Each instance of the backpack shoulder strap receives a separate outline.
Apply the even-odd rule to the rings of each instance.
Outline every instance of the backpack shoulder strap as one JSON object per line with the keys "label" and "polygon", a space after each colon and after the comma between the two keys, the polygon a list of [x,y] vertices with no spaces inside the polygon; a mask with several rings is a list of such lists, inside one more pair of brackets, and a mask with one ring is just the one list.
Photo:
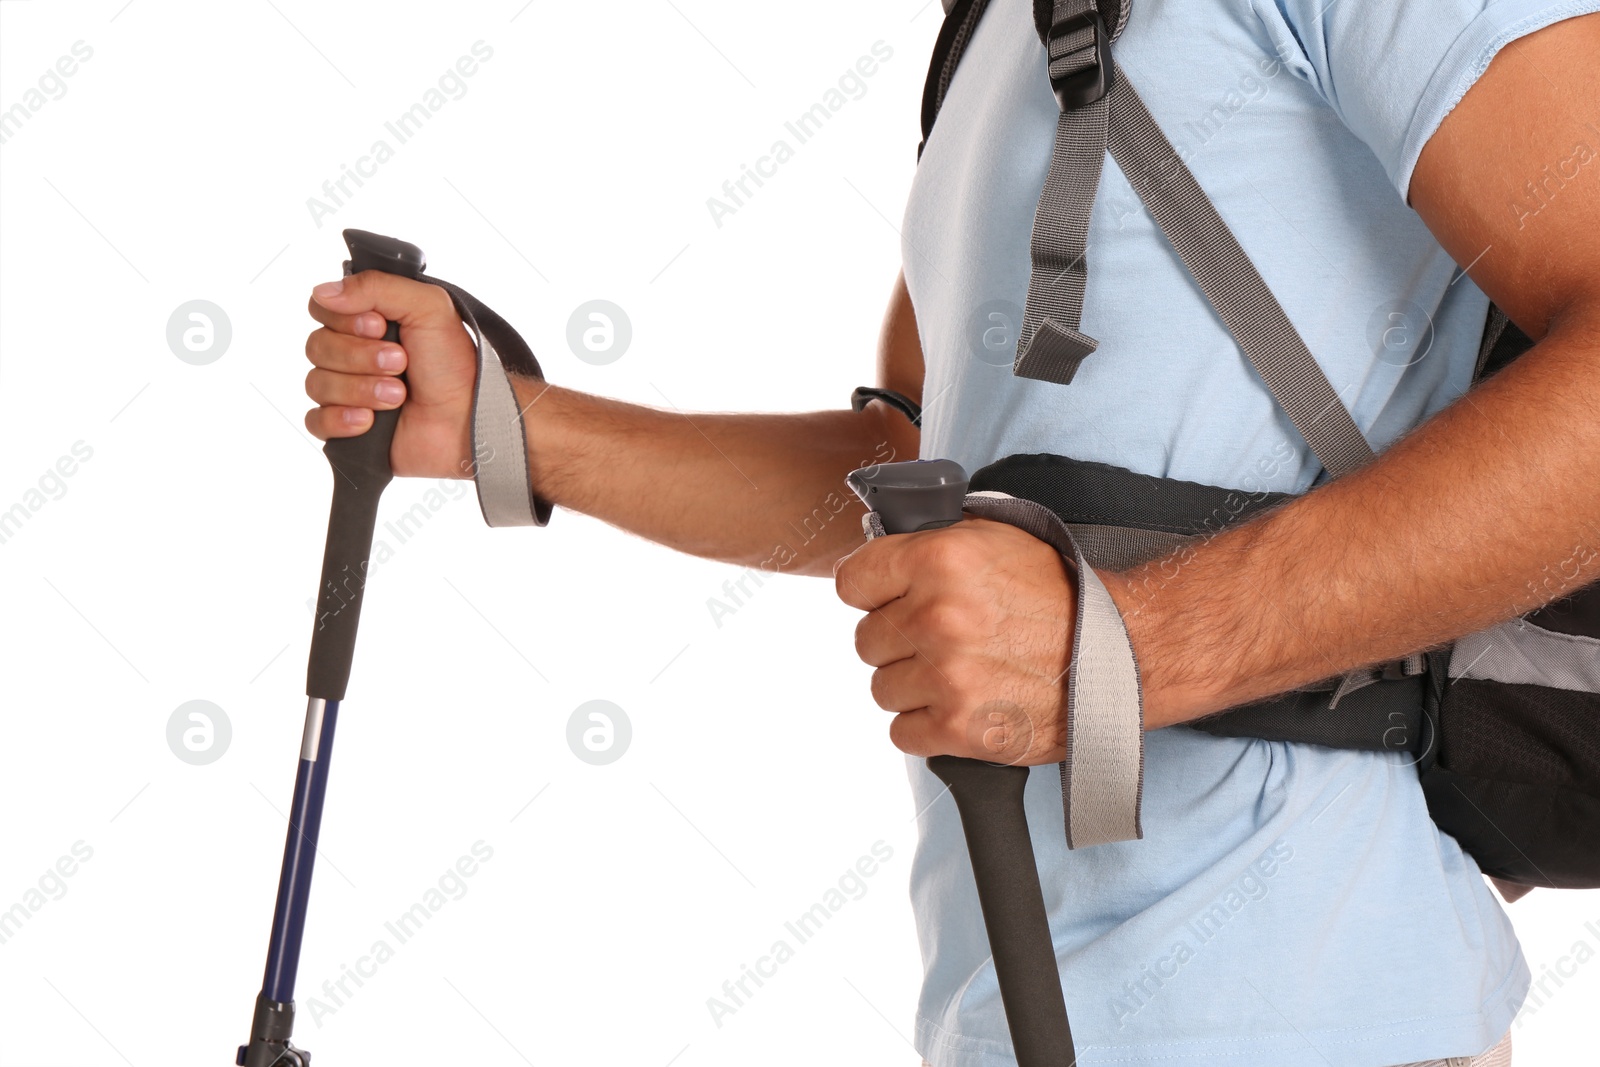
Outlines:
{"label": "backpack shoulder strap", "polygon": [[[989,0],[944,0],[943,5],[946,15],[934,47],[922,97],[921,114],[921,138],[917,151],[919,159],[955,72],[973,33],[987,8]],[[1113,39],[1122,32],[1131,9],[1131,0],[1100,0],[1098,7]],[[1055,11],[1055,0],[1034,0],[1034,17],[1036,30],[1042,42],[1048,44]]]}
{"label": "backpack shoulder strap", "polygon": [[[1126,25],[1132,0],[1033,0],[1035,28],[1046,49],[1049,77],[1061,108],[1050,167],[1034,218],[1030,249],[1032,270],[1014,370],[1017,375],[1067,385],[1098,343],[1079,329],[1087,280],[1087,238],[1090,216],[1105,156],[1109,149],[1263,380],[1329,473],[1335,477],[1372,459],[1370,446],[1265,282],[1110,55],[1110,44]],[[959,62],[987,6],[987,0],[953,0],[938,39],[923,95],[922,130],[925,145]]]}
{"label": "backpack shoulder strap", "polygon": [[1120,67],[1111,95],[1109,150],[1241,349],[1330,475],[1337,477],[1372,460],[1374,452],[1264,279],[1144,104]]}
{"label": "backpack shoulder strap", "polygon": [[946,16],[936,41],[925,83],[921,108],[921,139],[916,150],[919,160],[953,76],[972,34],[987,7],[988,0],[956,0],[946,3]]}
{"label": "backpack shoulder strap", "polygon": [[[1016,375],[1067,385],[1084,359],[1096,349],[1097,342],[1080,331],[1083,297],[1087,282],[1087,235],[1090,211],[1100,179],[1107,146],[1107,93],[1113,78],[1110,44],[1126,23],[1132,0],[1034,0],[1034,25],[1046,52],[1047,72],[1060,108],[1049,174],[1036,209],[1030,246],[1032,270],[1014,367]],[[937,42],[924,89],[919,159],[962,56],[987,6],[987,0],[952,0]]]}
{"label": "backpack shoulder strap", "polygon": [[[1096,6],[1113,40],[1122,33],[1131,10],[1132,0],[1100,0]],[[1033,0],[1035,26],[1042,42],[1047,42],[1052,25],[1056,20],[1061,5],[1055,0]]]}
{"label": "backpack shoulder strap", "polygon": [[[1115,78],[1110,45],[1129,0],[1057,0],[1035,7],[1035,23],[1046,51],[1047,74],[1059,108],[1049,169],[1036,208],[1030,240],[1031,274],[1014,366],[1015,375],[1069,385],[1082,361],[1096,350],[1098,342],[1081,331],[1081,318],[1088,277],[1088,233],[1091,213],[1106,155],[1111,91]],[[1109,24],[1103,12],[1113,14]]]}

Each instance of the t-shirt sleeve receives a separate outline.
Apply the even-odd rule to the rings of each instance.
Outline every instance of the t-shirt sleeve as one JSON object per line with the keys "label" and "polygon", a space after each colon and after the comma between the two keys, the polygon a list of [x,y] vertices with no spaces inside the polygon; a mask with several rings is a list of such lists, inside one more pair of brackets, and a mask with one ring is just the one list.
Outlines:
{"label": "t-shirt sleeve", "polygon": [[1510,42],[1564,19],[1600,11],[1600,0],[1252,0],[1285,65],[1316,87],[1348,128],[1371,148],[1402,198],[1407,197],[1411,175],[1424,145],[1501,49]]}

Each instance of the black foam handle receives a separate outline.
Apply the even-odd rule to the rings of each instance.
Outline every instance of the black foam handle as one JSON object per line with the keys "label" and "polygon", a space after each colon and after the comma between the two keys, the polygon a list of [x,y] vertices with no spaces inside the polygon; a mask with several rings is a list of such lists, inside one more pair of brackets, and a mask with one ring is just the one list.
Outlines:
{"label": "black foam handle", "polygon": [[[1024,804],[1029,769],[952,756],[937,756],[926,761],[930,770],[949,786],[962,822],[1005,1013],[1019,1067],[1071,1067],[1076,1057]],[[950,460],[918,461],[864,467],[848,476],[848,485],[880,518],[888,534],[945,527],[959,521],[968,478],[960,466]]]}
{"label": "black foam handle", "polygon": [[[390,451],[400,408],[375,412],[371,427],[358,436],[328,440],[323,449],[333,472],[333,491],[307,676],[307,696],[331,700],[342,700],[350,676],[380,497],[393,476]],[[360,230],[346,229],[343,234],[351,255],[344,265],[346,276],[366,270],[378,270],[415,278],[426,268],[424,253],[412,244]],[[384,340],[399,341],[399,325],[389,320]]]}
{"label": "black foam handle", "polygon": [[949,786],[961,819],[1008,1026],[1019,1067],[1068,1067],[1075,1062],[1075,1051],[1024,805],[1024,791],[1029,777],[1028,767],[999,765],[953,756],[935,756],[926,761],[930,770]]}

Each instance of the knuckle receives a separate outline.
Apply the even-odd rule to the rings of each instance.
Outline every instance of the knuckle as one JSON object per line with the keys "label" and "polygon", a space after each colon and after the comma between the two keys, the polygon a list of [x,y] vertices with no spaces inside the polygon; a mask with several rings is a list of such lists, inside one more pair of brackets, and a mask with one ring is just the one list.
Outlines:
{"label": "knuckle", "polygon": [[889,732],[891,743],[898,749],[910,755],[920,754],[914,751],[913,736],[909,722],[905,716],[896,716],[890,723]]}
{"label": "knuckle", "polygon": [[870,693],[875,703],[884,710],[892,710],[891,699],[892,683],[884,668],[879,668],[873,672],[870,682]]}
{"label": "knuckle", "polygon": [[941,597],[933,600],[924,606],[918,615],[917,626],[919,632],[929,637],[937,639],[945,639],[963,633],[967,625],[967,613],[957,601],[947,597]]}
{"label": "knuckle", "polygon": [[911,756],[928,756],[936,753],[929,743],[930,737],[919,731],[916,722],[912,716],[904,715],[896,715],[890,725],[890,739],[896,748]]}
{"label": "knuckle", "polygon": [[840,565],[836,570],[834,575],[836,596],[845,604],[854,607],[860,607],[859,598],[856,592],[856,585],[852,577],[852,570],[848,562]]}
{"label": "knuckle", "polygon": [[425,291],[421,300],[422,307],[431,315],[443,318],[458,318],[453,301],[449,293],[440,286],[426,283],[419,283]]}
{"label": "knuckle", "polygon": [[953,754],[964,754],[971,751],[963,716],[953,713],[936,721],[930,740],[941,752]]}
{"label": "knuckle", "polygon": [[979,693],[985,681],[983,672],[968,660],[959,658],[949,660],[939,665],[940,674],[944,683],[942,687],[946,705],[959,710],[970,711],[975,701],[975,694]]}
{"label": "knuckle", "polygon": [[872,645],[872,634],[873,628],[871,624],[873,617],[870,613],[857,622],[854,632],[854,646],[857,656],[864,662],[870,662],[869,655]]}
{"label": "knuckle", "polygon": [[944,578],[958,577],[966,571],[968,553],[963,538],[945,534],[941,531],[939,535],[926,538],[918,549],[919,556],[918,560],[919,570]]}
{"label": "knuckle", "polygon": [[326,407],[319,407],[308,412],[305,420],[308,429],[317,439],[326,441],[336,436],[339,422],[336,412]]}

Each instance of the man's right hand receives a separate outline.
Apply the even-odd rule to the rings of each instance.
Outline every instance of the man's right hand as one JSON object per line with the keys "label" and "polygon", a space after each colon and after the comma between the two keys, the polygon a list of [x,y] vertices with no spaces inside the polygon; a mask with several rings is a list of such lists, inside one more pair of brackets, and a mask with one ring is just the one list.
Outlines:
{"label": "man's right hand", "polygon": [[[372,425],[374,411],[402,407],[391,449],[391,464],[397,476],[466,478],[472,476],[470,414],[477,359],[475,347],[447,293],[438,286],[377,271],[368,271],[314,287],[308,313],[323,326],[309,334],[305,352],[313,367],[306,377],[306,394],[319,406],[306,413],[305,425],[320,440],[360,435]],[[398,321],[405,344],[383,341],[387,320]]]}
{"label": "man's right hand", "polygon": [[[512,382],[524,415],[529,474],[535,491],[547,501],[679,550],[768,572],[830,575],[835,561],[859,545],[861,508],[842,483],[849,470],[917,455],[920,435],[911,421],[879,400],[865,406],[795,414],[696,414],[624,403],[518,377]],[[305,418],[309,432],[322,439],[359,435],[372,425],[372,411],[401,407],[390,460],[397,475],[462,478],[472,474],[470,410],[476,367],[476,349],[442,288],[379,272],[365,272],[314,290],[309,311],[324,327],[311,333],[305,350],[313,366],[305,387],[317,406]],[[903,280],[898,279],[880,340],[878,384],[915,398],[921,393],[923,367],[914,314]],[[386,319],[399,322],[403,345],[382,341]],[[790,358],[787,350],[753,346],[751,358]],[[380,382],[405,386],[380,400]],[[379,365],[379,352],[399,353],[391,365]]]}

